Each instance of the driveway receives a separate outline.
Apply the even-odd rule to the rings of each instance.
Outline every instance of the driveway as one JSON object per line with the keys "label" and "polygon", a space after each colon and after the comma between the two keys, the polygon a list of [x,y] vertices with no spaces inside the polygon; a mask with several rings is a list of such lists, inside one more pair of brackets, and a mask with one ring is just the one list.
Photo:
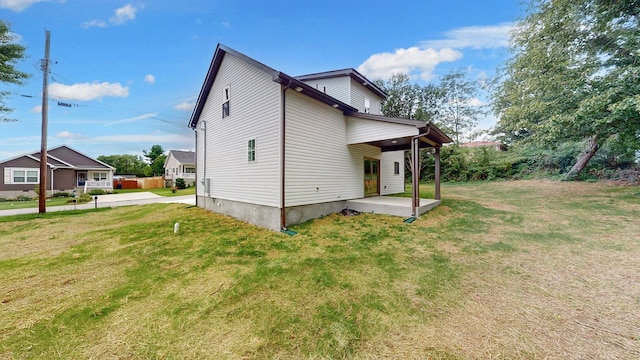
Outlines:
{"label": "driveway", "polygon": [[[73,205],[55,206],[47,207],[45,211],[50,212],[87,209],[122,206],[141,205],[153,203],[180,203],[184,204],[195,205],[195,195],[188,195],[168,197],[160,196],[150,192],[134,192],[136,193],[98,195],[97,199],[85,204]],[[10,210],[0,210],[0,216],[5,216],[34,213],[38,213],[38,207],[29,208]]]}

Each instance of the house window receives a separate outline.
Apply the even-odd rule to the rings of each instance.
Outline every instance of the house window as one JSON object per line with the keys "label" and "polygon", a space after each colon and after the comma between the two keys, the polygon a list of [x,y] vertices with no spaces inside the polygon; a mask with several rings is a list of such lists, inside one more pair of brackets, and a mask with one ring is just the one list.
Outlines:
{"label": "house window", "polygon": [[107,173],[105,172],[93,172],[92,174],[94,182],[95,181],[106,181],[107,179]]}
{"label": "house window", "polygon": [[223,90],[223,98],[222,113],[222,117],[224,118],[230,115],[230,86],[226,86]]}
{"label": "house window", "polygon": [[12,169],[12,176],[11,174],[12,183],[17,184],[39,184],[39,170],[19,169]]}
{"label": "house window", "polygon": [[197,173],[196,172],[196,171],[195,167],[185,167],[184,169],[184,173],[193,174]]}
{"label": "house window", "polygon": [[251,161],[255,161],[256,157],[256,152],[255,139],[252,139],[248,141],[248,161],[253,162]]}
{"label": "house window", "polygon": [[394,162],[394,175],[399,175],[400,173],[400,163],[398,162]]}
{"label": "house window", "polygon": [[370,99],[365,97],[364,100],[364,113],[370,113]]}

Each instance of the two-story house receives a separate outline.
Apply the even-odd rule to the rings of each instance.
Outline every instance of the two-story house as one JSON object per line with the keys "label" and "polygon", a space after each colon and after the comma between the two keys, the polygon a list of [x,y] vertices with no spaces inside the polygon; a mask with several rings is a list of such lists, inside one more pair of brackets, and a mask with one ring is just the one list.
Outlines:
{"label": "two-story house", "polygon": [[[419,147],[436,147],[436,170],[439,174],[439,147],[452,140],[431,123],[383,116],[380,111],[381,103],[387,95],[353,68],[294,77],[278,71],[223,45],[217,46],[189,124],[196,134],[196,162],[197,206],[232,216],[251,223],[277,230],[343,209],[349,200],[404,192],[404,151],[411,148],[416,155]],[[417,189],[417,177],[414,177],[414,190],[412,206],[405,216],[419,216],[421,211]],[[439,201],[439,175],[436,183],[436,197]],[[418,157],[412,156],[412,163],[417,169]]]}

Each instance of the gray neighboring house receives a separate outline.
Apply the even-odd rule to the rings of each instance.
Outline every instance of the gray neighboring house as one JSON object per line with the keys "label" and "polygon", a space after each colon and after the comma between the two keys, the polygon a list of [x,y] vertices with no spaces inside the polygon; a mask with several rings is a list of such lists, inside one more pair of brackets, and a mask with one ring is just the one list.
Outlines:
{"label": "gray neighboring house", "polygon": [[[46,188],[48,193],[63,191],[75,191],[82,192],[97,189],[113,191],[113,176],[116,168],[85,155],[80,152],[65,145],[47,150],[47,180]],[[34,189],[38,186],[40,178],[40,151],[21,155],[0,162],[0,172],[3,176],[0,186],[0,197],[14,198],[20,195],[36,196]]]}
{"label": "gray neighboring house", "polygon": [[[288,225],[296,224],[341,210],[357,199],[376,199],[405,191],[405,150],[411,150],[411,169],[419,169],[418,148],[435,148],[435,205],[440,203],[439,160],[440,146],[453,141],[432,123],[407,119],[386,117],[381,114],[381,103],[388,95],[353,68],[293,77],[278,71],[220,43],[215,51],[189,123],[195,133],[196,151],[196,198],[197,206],[275,230],[285,230]],[[428,209],[420,206],[418,175],[413,177],[411,205],[401,216],[418,216]]]}
{"label": "gray neighboring house", "polygon": [[166,183],[170,182],[170,186],[175,186],[175,181],[178,177],[184,179],[186,184],[195,185],[196,172],[195,157],[195,152],[191,151],[170,150],[167,156],[164,164],[165,174],[164,178]]}

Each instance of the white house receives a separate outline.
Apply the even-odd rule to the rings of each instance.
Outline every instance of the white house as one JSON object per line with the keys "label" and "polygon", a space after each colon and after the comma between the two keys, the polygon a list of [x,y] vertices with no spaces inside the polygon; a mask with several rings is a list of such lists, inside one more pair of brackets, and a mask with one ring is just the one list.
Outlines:
{"label": "white house", "polygon": [[[404,192],[404,150],[411,148],[416,155],[418,147],[436,147],[436,171],[439,175],[439,147],[452,140],[431,123],[382,116],[380,109],[386,94],[353,68],[295,77],[276,70],[223,45],[217,46],[189,124],[196,134],[196,179],[197,206],[235,217],[251,223],[277,230],[343,209],[349,200]],[[419,216],[420,210],[416,176],[414,190],[412,205],[406,216]],[[436,181],[436,200],[440,197],[438,174]],[[417,165],[418,157],[413,155],[412,164]]]}
{"label": "white house", "polygon": [[175,186],[175,180],[179,178],[184,179],[186,184],[194,185],[195,183],[196,168],[195,159],[195,152],[189,151],[170,150],[166,158],[164,165],[165,175],[164,177],[166,182],[171,182],[171,186]]}

